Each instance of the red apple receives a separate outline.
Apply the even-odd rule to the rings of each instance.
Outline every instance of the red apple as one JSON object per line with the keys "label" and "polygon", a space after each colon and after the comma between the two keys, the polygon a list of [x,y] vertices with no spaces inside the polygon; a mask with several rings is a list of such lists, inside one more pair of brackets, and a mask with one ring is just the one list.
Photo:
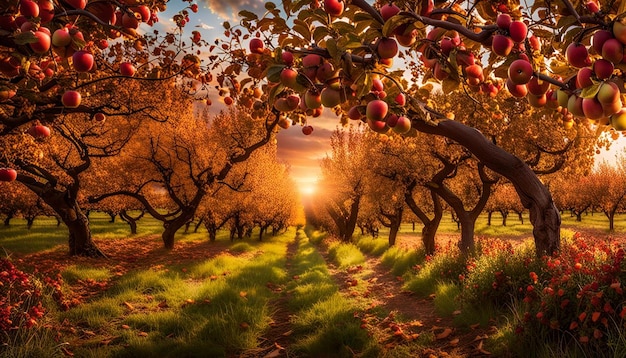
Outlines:
{"label": "red apple", "polygon": [[324,62],[317,68],[316,72],[316,76],[315,76],[318,81],[323,83],[327,81],[328,79],[332,78],[335,73],[335,70],[333,65],[329,62]]}
{"label": "red apple", "polygon": [[576,76],[576,87],[579,88],[584,88],[589,87],[593,85],[592,74],[593,76],[593,70],[588,67],[584,67],[580,69],[579,70]]}
{"label": "red apple", "polygon": [[320,96],[322,105],[327,108],[333,108],[338,105],[342,103],[340,91],[329,87],[325,87],[321,92]]}
{"label": "red apple", "polygon": [[506,13],[502,13],[497,16],[496,21],[496,25],[500,28],[506,30],[508,30],[512,21],[512,19],[510,15]]}
{"label": "red apple", "polygon": [[99,112],[94,115],[94,119],[99,122],[102,122],[106,120],[106,115],[103,113]]}
{"label": "red apple", "polygon": [[411,128],[411,122],[407,117],[401,116],[396,120],[396,125],[392,128],[394,132],[398,133],[399,134],[404,134],[408,132]]}
{"label": "red apple", "polygon": [[618,101],[620,96],[620,91],[618,85],[610,81],[606,81],[601,84],[599,88],[596,96],[598,100],[601,104],[609,104],[613,102]]}
{"label": "red apple", "polygon": [[53,34],[51,38],[52,45],[56,47],[65,47],[71,44],[72,39],[67,28],[61,28],[56,30]]}
{"label": "red apple", "polygon": [[618,39],[612,38],[614,39],[609,39],[605,41],[602,47],[602,57],[607,60],[615,64],[619,64],[623,60],[624,56],[624,45]]}
{"label": "red apple", "polygon": [[492,49],[495,54],[499,56],[503,56],[504,57],[509,55],[513,49],[514,43],[509,37],[501,34],[496,34],[493,38],[492,45]]}
{"label": "red apple", "polygon": [[567,109],[573,116],[580,117],[585,117],[585,115],[583,109],[583,98],[580,97],[574,94],[572,94],[569,98],[567,105]]}
{"label": "red apple", "polygon": [[298,72],[295,70],[291,68],[285,68],[281,71],[280,76],[280,81],[284,86],[294,89],[297,85],[297,78]]}
{"label": "red apple", "polygon": [[345,5],[343,0],[324,0],[324,8],[328,14],[334,17],[338,17],[342,15],[344,8]]}
{"label": "red apple", "polygon": [[366,109],[366,116],[368,120],[375,121],[381,121],[387,116],[388,110],[388,106],[386,102],[376,99],[378,100],[373,100],[368,103]]}
{"label": "red apple", "polygon": [[593,48],[597,54],[601,55],[602,53],[602,48],[605,42],[610,39],[614,38],[612,32],[607,30],[597,30],[593,35],[591,39],[591,43]]}
{"label": "red apple", "polygon": [[582,105],[583,112],[585,117],[591,119],[599,119],[604,117],[604,111],[600,102],[595,98],[583,98]]}
{"label": "red apple", "polygon": [[22,16],[26,17],[27,18],[34,18],[39,16],[39,12],[40,12],[38,4],[31,0],[20,0],[19,5],[19,10]]}
{"label": "red apple", "polygon": [[28,43],[33,51],[38,54],[43,54],[49,51],[51,43],[51,40],[50,35],[42,31],[38,31],[34,32],[34,34],[37,39],[37,42],[32,43]]}
{"label": "red apple", "polygon": [[350,108],[347,114],[350,119],[353,120],[361,120],[363,117],[358,107],[359,106],[354,106]]}
{"label": "red apple", "polygon": [[527,98],[530,105],[537,108],[540,108],[545,106],[547,102],[547,98],[545,94],[539,95],[539,96],[528,93]]}
{"label": "red apple", "polygon": [[400,8],[391,2],[390,1],[387,5],[383,5],[380,9],[380,13],[384,21],[386,21],[392,17],[400,12]]}
{"label": "red apple", "polygon": [[136,7],[132,7],[131,10],[137,14],[139,14],[142,22],[146,22],[150,19],[151,15],[151,12],[149,7],[145,5],[141,5]]}
{"label": "red apple", "polygon": [[41,23],[41,24],[45,24],[49,22],[53,19],[54,15],[54,5],[52,1],[50,0],[38,0],[37,5],[38,3],[39,9],[39,16]]}
{"label": "red apple", "polygon": [[81,50],[74,53],[72,57],[73,65],[74,69],[78,72],[87,72],[91,70],[94,64],[94,58],[92,54],[85,51]]}
{"label": "red apple", "polygon": [[38,124],[32,126],[28,129],[27,133],[36,139],[43,139],[49,137],[51,132],[49,127],[42,125]]}
{"label": "red apple", "polygon": [[605,59],[598,59],[594,62],[593,66],[593,70],[597,78],[601,80],[608,79],[613,73],[614,67],[613,63]]}
{"label": "red apple", "polygon": [[16,180],[17,176],[17,171],[13,169],[9,168],[0,168],[0,181],[5,182],[11,182]]}
{"label": "red apple", "polygon": [[252,38],[250,41],[249,46],[251,53],[263,54],[264,50],[264,45],[263,41],[259,38]]}
{"label": "red apple", "polygon": [[68,108],[76,108],[80,105],[81,101],[81,96],[79,92],[71,90],[67,90],[63,95],[62,98],[62,105]]}
{"label": "red apple", "polygon": [[521,21],[514,21],[510,23],[509,32],[511,39],[515,42],[521,42],[525,40],[527,35],[527,27],[525,23]]}
{"label": "red apple", "polygon": [[283,61],[283,63],[289,66],[293,65],[294,61],[294,56],[292,52],[287,51],[283,51],[281,55],[281,57]]}
{"label": "red apple", "polygon": [[587,48],[583,44],[572,42],[566,49],[566,58],[569,63],[576,68],[580,68],[585,67],[591,65],[591,63],[588,52]]}
{"label": "red apple", "polygon": [[133,77],[136,71],[136,70],[133,64],[129,62],[122,62],[120,65],[119,69],[121,74],[124,76]]}
{"label": "red apple", "polygon": [[387,59],[395,57],[398,53],[398,45],[395,39],[391,38],[381,38],[378,43],[377,50],[379,57],[383,59]]}
{"label": "red apple", "polygon": [[406,98],[404,94],[405,93],[399,93],[394,99],[396,103],[400,106],[404,106],[406,103]]}
{"label": "red apple", "polygon": [[527,95],[528,91],[527,86],[524,84],[515,84],[511,79],[507,79],[506,82],[506,87],[512,95],[519,98],[524,97]]}
{"label": "red apple", "polygon": [[542,80],[535,76],[533,76],[527,84],[528,92],[536,96],[540,96],[547,93],[548,90],[550,86],[550,83],[546,81]]}
{"label": "red apple", "polygon": [[514,61],[513,61],[509,67],[508,71],[508,75],[511,80],[516,84],[524,84],[528,83],[533,75],[533,70],[532,66],[529,61],[519,59]]}
{"label": "red apple", "polygon": [[385,121],[379,120],[373,120],[367,119],[367,123],[371,130],[378,133],[386,133],[389,129]]}
{"label": "red apple", "polygon": [[315,90],[307,90],[307,92],[305,92],[304,101],[305,104],[308,109],[314,109],[322,107],[321,97],[321,93],[319,91]]}

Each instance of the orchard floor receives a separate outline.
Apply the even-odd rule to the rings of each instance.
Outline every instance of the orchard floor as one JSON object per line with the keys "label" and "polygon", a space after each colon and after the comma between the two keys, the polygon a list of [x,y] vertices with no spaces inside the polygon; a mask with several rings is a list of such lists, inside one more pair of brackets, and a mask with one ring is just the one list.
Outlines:
{"label": "orchard floor", "polygon": [[[357,267],[337,268],[328,257],[325,245],[321,245],[319,249],[335,282],[344,296],[370,307],[359,316],[365,329],[385,348],[391,349],[426,333],[434,337],[433,343],[418,353],[422,356],[446,356],[461,357],[490,355],[482,346],[483,340],[493,333],[493,327],[478,326],[469,330],[456,328],[452,316],[444,317],[437,315],[432,297],[417,297],[410,292],[403,290],[402,278],[394,276],[381,262],[378,257],[366,256],[366,262]],[[97,260],[79,257],[68,258],[65,247],[61,246],[47,251],[30,254],[14,254],[13,259],[22,267],[27,268],[35,263],[39,272],[54,274],[70,266],[82,265],[105,268],[113,274],[106,280],[79,280],[72,283],[70,301],[72,306],[78,306],[102,295],[116,279],[133,270],[145,270],[172,266],[181,267],[184,271],[186,266],[229,252],[230,243],[226,241],[180,241],[173,250],[164,250],[159,235],[115,240],[95,238],[96,243],[110,258]],[[271,302],[273,315],[270,329],[261,337],[257,348],[236,353],[242,357],[289,356],[290,335],[291,329],[289,322],[291,315],[287,306],[290,294],[284,293]],[[626,244],[626,233],[608,235],[605,229],[563,225],[563,229],[581,233],[585,237],[603,239],[610,238]],[[405,233],[398,236],[397,245],[409,249],[420,245],[414,233]],[[445,233],[437,236],[438,245],[458,241],[460,235],[453,233]],[[519,243],[531,238],[527,235],[501,235],[501,238]],[[287,247],[287,267],[289,267],[295,248],[294,242]],[[77,330],[65,323],[66,327],[58,327],[59,330],[68,331]],[[353,286],[357,279],[360,290],[355,292]],[[252,255],[244,252],[233,252],[232,255]],[[380,312],[384,312],[388,315],[381,319]],[[80,345],[80,338],[73,343]],[[378,316],[368,311],[378,312]]]}

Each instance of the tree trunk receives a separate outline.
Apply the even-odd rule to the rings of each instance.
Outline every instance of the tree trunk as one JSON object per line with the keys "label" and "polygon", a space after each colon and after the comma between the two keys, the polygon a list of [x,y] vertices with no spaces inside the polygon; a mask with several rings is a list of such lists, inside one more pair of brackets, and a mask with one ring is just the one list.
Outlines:
{"label": "tree trunk", "polygon": [[115,221],[117,214],[113,212],[107,212],[107,213],[110,217],[109,223],[115,223]]}
{"label": "tree trunk", "polygon": [[493,212],[492,211],[488,211],[488,218],[487,225],[490,226],[491,226],[491,221]]}
{"label": "tree trunk", "polygon": [[32,216],[34,217],[28,217],[26,218],[27,222],[27,230],[30,230],[32,228],[34,221],[36,217]]}
{"label": "tree trunk", "polygon": [[502,219],[502,226],[506,227],[507,225],[507,221],[508,215],[509,213],[505,211],[501,211]]}
{"label": "tree trunk", "polygon": [[8,216],[4,219],[4,226],[10,226],[10,221],[14,216],[14,214],[13,213],[10,213],[6,215]]}
{"label": "tree trunk", "polygon": [[518,215],[518,217],[522,225],[524,224],[523,212],[519,212]]}
{"label": "tree trunk", "polygon": [[204,220],[204,218],[200,218],[198,222],[195,224],[194,229],[194,233],[197,233],[199,229],[199,228],[203,222]]}
{"label": "tree trunk", "polygon": [[422,231],[422,242],[424,246],[425,252],[427,255],[431,255],[435,253],[436,245],[435,239],[437,231],[439,226],[440,220],[435,221],[433,220],[426,223],[425,222]]}
{"label": "tree trunk", "polygon": [[106,257],[95,244],[92,239],[88,218],[82,211],[76,201],[71,199],[66,193],[58,191],[45,191],[39,195],[60,217],[64,224],[68,227],[69,233],[68,243],[69,245],[69,255],[74,256],[99,257]]}
{"label": "tree trunk", "polygon": [[395,245],[398,232],[399,232],[400,225],[397,225],[394,223],[393,222],[390,228],[390,231],[388,239],[388,242],[390,247]]}
{"label": "tree trunk", "polygon": [[582,222],[582,212],[575,212],[576,220],[576,222]]}
{"label": "tree trunk", "polygon": [[520,198],[522,205],[529,210],[537,256],[551,255],[560,249],[560,229],[561,221],[559,213],[548,190],[541,182],[533,171],[520,159],[497,146],[476,129],[452,120],[443,120],[436,125],[432,125],[422,120],[411,121],[414,128],[421,132],[438,135],[454,140],[466,148],[490,169],[507,178],[514,186]]}
{"label": "tree trunk", "polygon": [[459,247],[462,253],[472,253],[474,249],[474,237],[475,223],[475,219],[468,215],[459,215],[461,226],[461,239],[459,243]]}
{"label": "tree trunk", "polygon": [[216,241],[217,229],[212,226],[211,227],[207,226],[207,229],[209,237],[210,242],[214,242]]}
{"label": "tree trunk", "polygon": [[164,244],[164,248],[170,250],[174,248],[175,240],[175,236],[176,232],[192,219],[196,209],[188,209],[183,211],[182,211],[181,215],[172,220],[164,221],[163,223],[164,231],[162,234],[162,239]]}
{"label": "tree trunk", "polygon": [[126,210],[122,210],[119,215],[122,220],[129,224],[131,232],[131,235],[136,235],[137,233],[137,221],[141,218],[142,218],[145,212],[143,210],[142,213],[137,217],[133,217],[128,214]]}

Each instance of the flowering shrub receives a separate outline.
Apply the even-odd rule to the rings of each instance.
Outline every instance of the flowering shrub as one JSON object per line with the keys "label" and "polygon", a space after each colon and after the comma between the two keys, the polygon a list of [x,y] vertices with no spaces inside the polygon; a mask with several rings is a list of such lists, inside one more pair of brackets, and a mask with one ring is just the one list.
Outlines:
{"label": "flowering shrub", "polygon": [[42,305],[42,296],[38,281],[15,267],[12,262],[5,258],[0,258],[0,330],[5,332],[23,327],[30,328],[36,325],[38,320],[43,317],[45,311]]}
{"label": "flowering shrub", "polygon": [[620,335],[625,328],[623,319],[626,314],[626,298],[622,283],[626,279],[624,258],[626,253],[620,244],[590,238],[584,239],[577,233],[570,242],[564,243],[558,257],[545,258],[543,273],[530,272],[537,282],[530,285],[524,298],[526,309],[519,330],[526,329],[536,334],[540,331],[544,335],[556,330],[567,333],[575,338],[583,345],[588,344],[595,347],[603,346],[609,336]]}
{"label": "flowering shrub", "polygon": [[533,246],[529,243],[519,246],[514,249],[511,243],[496,239],[481,239],[477,241],[478,254],[474,257],[469,259],[466,264],[467,272],[459,277],[462,288],[461,300],[465,304],[478,307],[487,303],[498,309],[518,299],[521,300],[526,294],[526,288],[534,282],[529,276],[530,272],[539,270],[541,263],[536,260]]}

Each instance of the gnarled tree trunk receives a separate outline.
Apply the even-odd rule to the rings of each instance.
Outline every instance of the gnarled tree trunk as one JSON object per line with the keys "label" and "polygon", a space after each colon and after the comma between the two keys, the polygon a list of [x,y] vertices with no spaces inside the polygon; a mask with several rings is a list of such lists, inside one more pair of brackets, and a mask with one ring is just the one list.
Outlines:
{"label": "gnarled tree trunk", "polygon": [[455,141],[466,148],[491,170],[507,178],[514,186],[524,207],[529,209],[531,222],[533,226],[533,234],[537,256],[550,255],[559,250],[560,246],[560,229],[561,221],[559,212],[554,203],[550,193],[537,176],[522,160],[500,148],[490,141],[476,129],[452,120],[444,120],[436,125],[432,125],[421,120],[413,120],[412,125],[420,132],[444,136]]}

